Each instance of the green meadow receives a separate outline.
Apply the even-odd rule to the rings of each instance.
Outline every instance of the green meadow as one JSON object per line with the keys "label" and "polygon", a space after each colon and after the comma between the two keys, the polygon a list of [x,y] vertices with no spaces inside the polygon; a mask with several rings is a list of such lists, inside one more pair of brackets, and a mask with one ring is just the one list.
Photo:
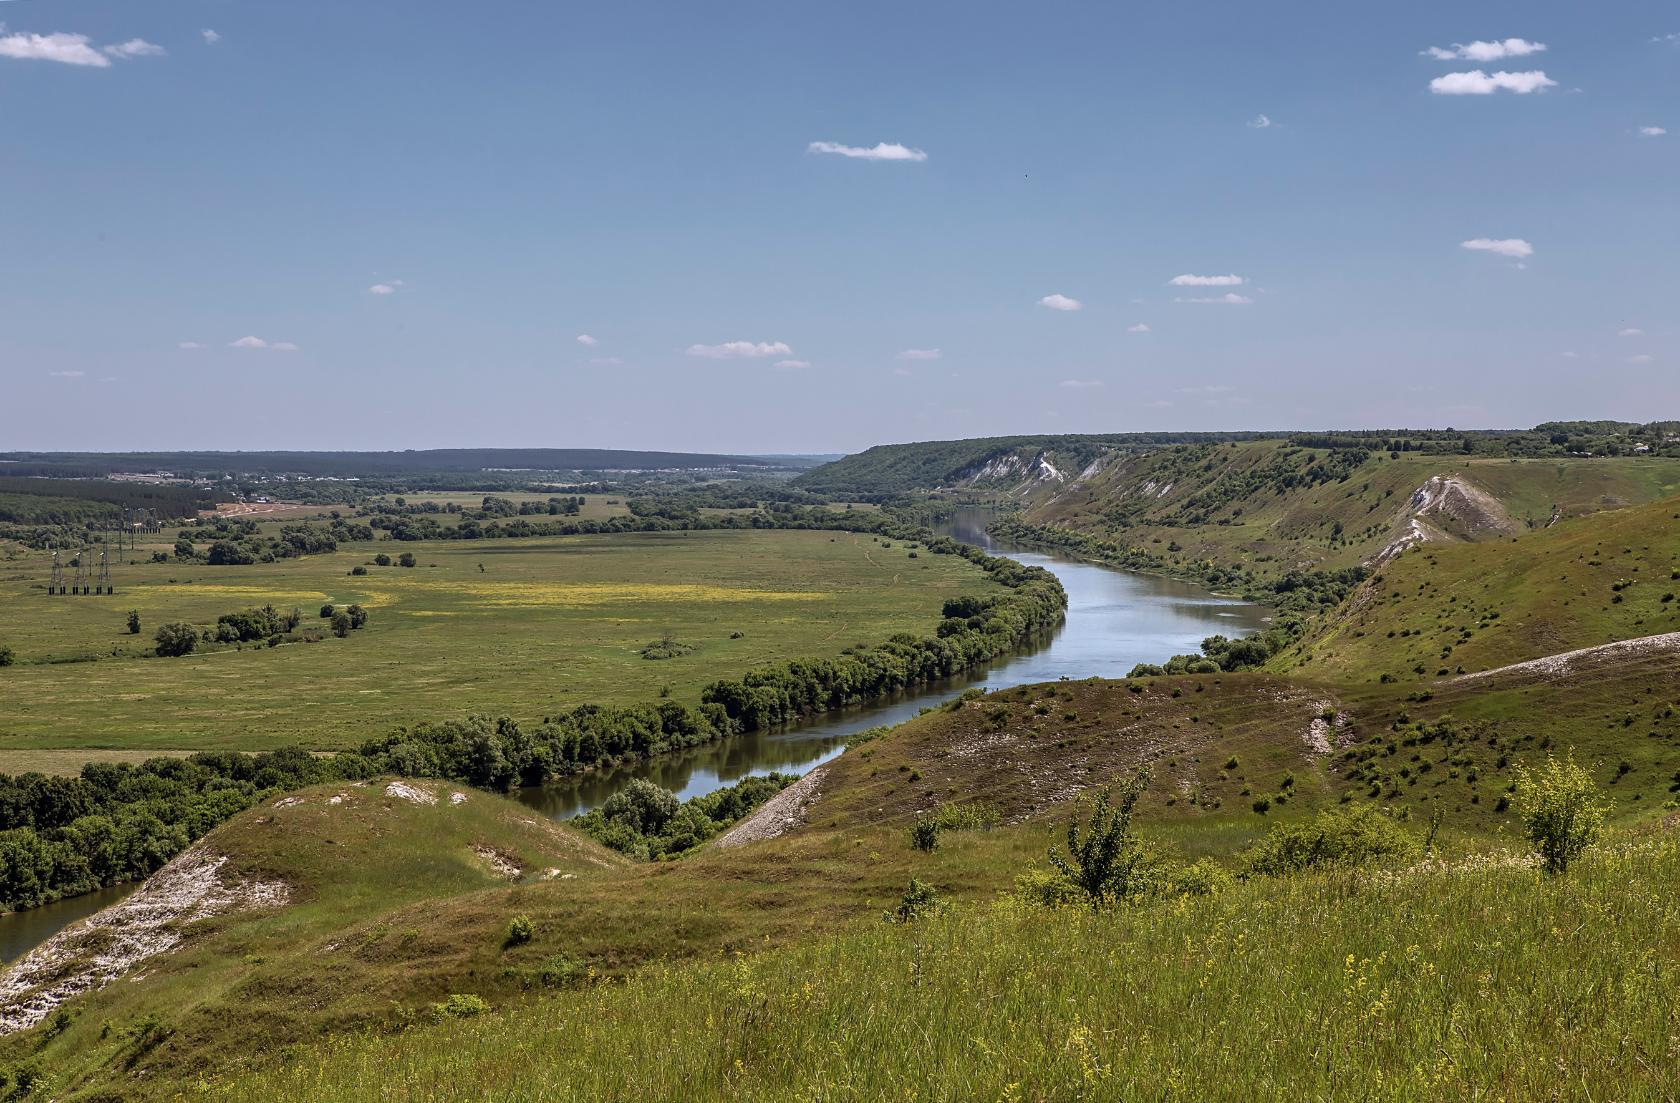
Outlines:
{"label": "green meadow", "polygon": [[[117,567],[115,596],[46,596],[47,560],[38,554],[0,563],[0,638],[16,650],[17,664],[0,672],[7,707],[0,721],[0,771],[11,769],[11,752],[32,752],[23,762],[72,770],[95,751],[260,749],[295,743],[322,750],[345,748],[395,725],[482,711],[529,719],[583,703],[634,703],[668,695],[691,703],[710,680],[790,657],[831,656],[856,643],[875,643],[896,632],[932,633],[946,598],[989,591],[993,584],[968,560],[887,546],[867,535],[810,531],[693,531],[482,541],[349,544],[330,554],[245,566],[137,562]],[[153,655],[153,632],[166,621],[213,627],[219,614],[266,605],[302,611],[306,630],[325,604],[359,603],[371,613],[366,629],[312,643],[222,645],[179,659]],[[640,651],[666,636],[693,649],[673,658],[650,661]],[[415,553],[414,568],[368,566],[376,553]],[[141,615],[141,633],[127,632],[130,609]]]}

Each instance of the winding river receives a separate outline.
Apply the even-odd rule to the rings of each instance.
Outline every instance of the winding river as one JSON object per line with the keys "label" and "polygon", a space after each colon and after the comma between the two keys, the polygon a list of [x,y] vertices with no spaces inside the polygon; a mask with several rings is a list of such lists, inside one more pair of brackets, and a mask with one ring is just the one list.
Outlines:
{"label": "winding river", "polygon": [[[839,754],[849,736],[873,727],[899,723],[971,686],[992,689],[1069,678],[1122,677],[1138,662],[1160,662],[1170,655],[1197,651],[1202,638],[1214,634],[1244,636],[1264,627],[1264,608],[1217,596],[1188,583],[1103,567],[1056,554],[1027,550],[995,542],[985,533],[986,510],[966,510],[938,528],[942,534],[1054,572],[1070,598],[1065,625],[1042,644],[996,660],[988,668],[876,704],[832,713],[780,730],[747,734],[714,744],[519,791],[518,800],[561,820],[591,810],[632,778],[645,777],[687,799],[728,786],[746,776],[774,772],[801,773]],[[10,962],[69,924],[121,899],[134,886],[120,886],[0,918],[0,962]]]}

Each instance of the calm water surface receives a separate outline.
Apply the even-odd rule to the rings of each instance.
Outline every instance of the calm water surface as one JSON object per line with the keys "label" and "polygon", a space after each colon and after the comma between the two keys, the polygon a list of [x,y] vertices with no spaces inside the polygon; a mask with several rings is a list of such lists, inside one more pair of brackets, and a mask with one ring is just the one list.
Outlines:
{"label": "calm water surface", "polygon": [[831,713],[779,731],[756,732],[674,754],[522,790],[517,795],[522,802],[556,818],[569,818],[596,807],[632,778],[645,777],[687,799],[733,784],[744,777],[776,771],[801,773],[838,754],[849,736],[878,725],[900,723],[970,687],[994,689],[1066,678],[1122,677],[1138,662],[1159,662],[1174,654],[1196,652],[1207,635],[1244,636],[1264,628],[1267,614],[1264,608],[1217,596],[1188,583],[1089,564],[1058,554],[1024,550],[994,541],[985,531],[987,510],[968,510],[937,529],[943,534],[1054,572],[1069,594],[1066,624],[1038,646],[996,659],[989,668],[877,704]]}
{"label": "calm water surface", "polygon": [[137,882],[103,889],[18,913],[0,915],[0,964],[8,964],[69,925],[119,901],[140,886]]}

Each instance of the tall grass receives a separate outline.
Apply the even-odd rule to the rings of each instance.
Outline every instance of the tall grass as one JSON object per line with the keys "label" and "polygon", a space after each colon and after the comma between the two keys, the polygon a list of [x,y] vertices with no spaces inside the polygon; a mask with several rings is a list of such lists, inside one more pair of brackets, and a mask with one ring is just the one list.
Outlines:
{"label": "tall grass", "polygon": [[285,1101],[818,1100],[1676,1099],[1680,1078],[1680,841],[1671,835],[1624,841],[1589,855],[1565,877],[1545,877],[1525,862],[1495,861],[1257,880],[1214,898],[1183,899],[1107,913],[1034,908],[1007,900],[907,926],[863,925],[822,940],[728,962],[654,968],[629,981],[563,995],[503,1014],[422,1028],[398,1038],[344,1038],[304,1054],[289,1068],[203,1088],[193,1097]]}

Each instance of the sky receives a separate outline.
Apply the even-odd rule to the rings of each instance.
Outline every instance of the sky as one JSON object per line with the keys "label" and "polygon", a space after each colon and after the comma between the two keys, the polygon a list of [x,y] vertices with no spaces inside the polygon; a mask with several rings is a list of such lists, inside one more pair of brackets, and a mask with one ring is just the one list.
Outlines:
{"label": "sky", "polygon": [[617,447],[746,452],[850,452],[878,443],[1022,433],[1385,427],[1515,427],[1568,418],[1680,419],[1680,11],[1671,2],[1115,3],[451,3],[379,0],[0,0],[0,449]]}

